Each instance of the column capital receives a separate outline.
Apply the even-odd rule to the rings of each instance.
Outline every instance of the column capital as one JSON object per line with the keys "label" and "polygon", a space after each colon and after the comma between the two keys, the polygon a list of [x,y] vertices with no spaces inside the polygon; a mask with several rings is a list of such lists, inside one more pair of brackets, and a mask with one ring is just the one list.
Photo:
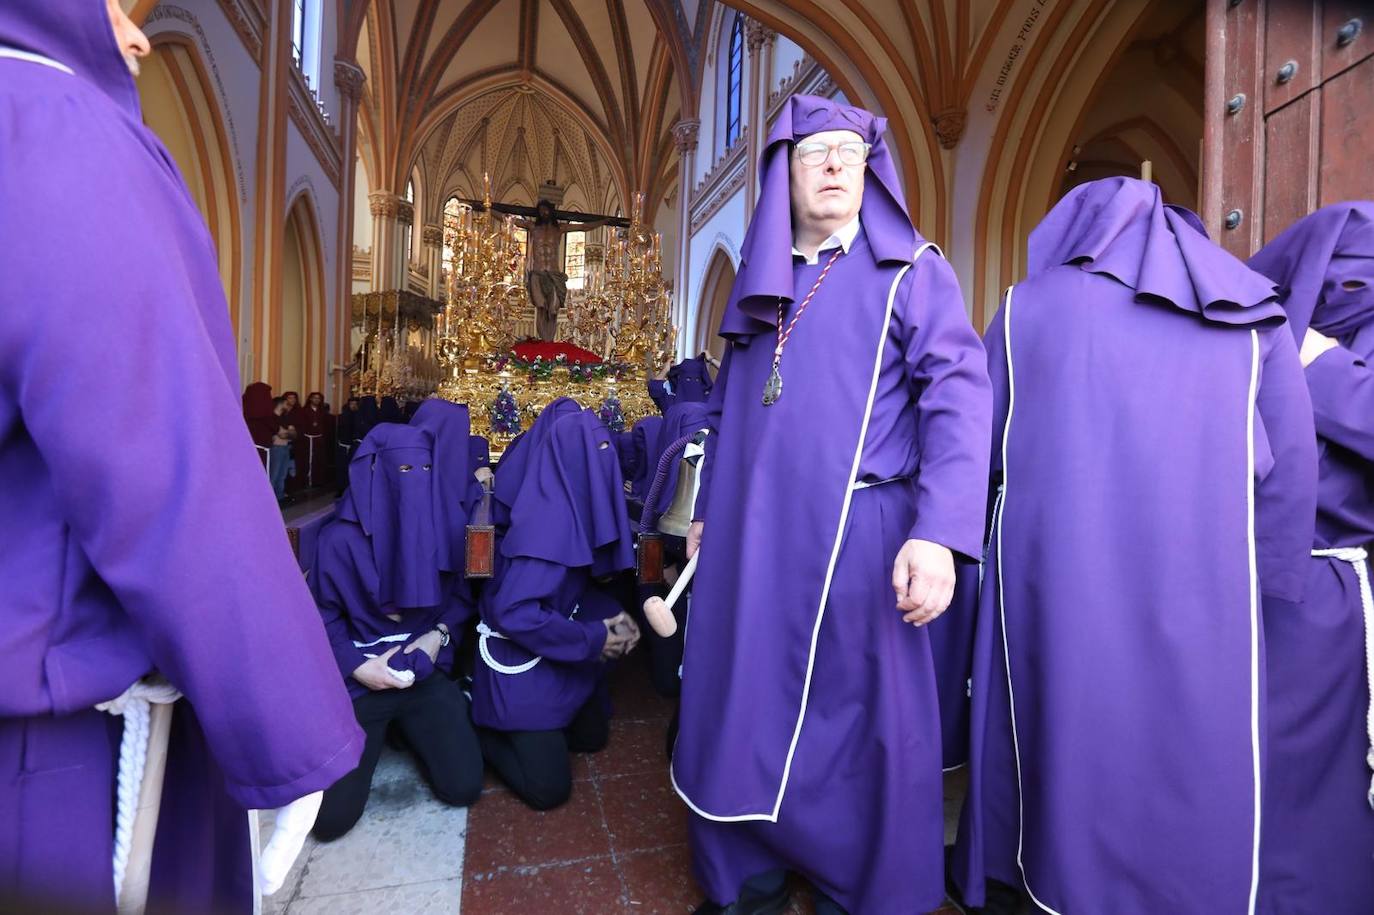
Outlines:
{"label": "column capital", "polygon": [[374,217],[396,219],[400,214],[400,206],[407,205],[404,199],[387,191],[375,191],[368,195],[370,212]]}
{"label": "column capital", "polygon": [[673,139],[678,152],[683,155],[695,151],[697,147],[701,120],[693,118],[678,121],[672,128]]}
{"label": "column capital", "polygon": [[425,245],[434,248],[442,248],[443,245],[444,235],[442,226],[435,224],[426,224],[422,230],[422,240]]}
{"label": "column capital", "polygon": [[359,100],[367,76],[356,61],[341,57],[336,57],[334,69],[335,84],[342,96],[354,102]]}
{"label": "column capital", "polygon": [[746,42],[751,53],[756,53],[766,44],[772,44],[776,39],[778,33],[752,18],[746,18],[745,26]]}
{"label": "column capital", "polygon": [[413,225],[415,216],[414,205],[400,198],[397,207],[397,212],[396,216],[399,221],[408,225]]}

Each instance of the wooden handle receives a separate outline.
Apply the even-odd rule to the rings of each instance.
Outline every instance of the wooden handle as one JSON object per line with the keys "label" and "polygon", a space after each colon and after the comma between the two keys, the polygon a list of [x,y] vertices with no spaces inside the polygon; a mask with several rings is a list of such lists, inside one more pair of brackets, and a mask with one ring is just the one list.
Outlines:
{"label": "wooden handle", "polygon": [[694,576],[700,551],[698,550],[688,562],[666,598],[652,597],[645,602],[643,609],[647,620],[656,633],[665,638],[674,635],[677,629],[677,623],[672,609]]}
{"label": "wooden handle", "polygon": [[142,915],[146,908],[150,881],[153,849],[160,808],[173,709],[173,704],[153,703],[150,708],[147,754],[130,843],[130,853],[123,883],[118,896],[117,909],[119,915]]}

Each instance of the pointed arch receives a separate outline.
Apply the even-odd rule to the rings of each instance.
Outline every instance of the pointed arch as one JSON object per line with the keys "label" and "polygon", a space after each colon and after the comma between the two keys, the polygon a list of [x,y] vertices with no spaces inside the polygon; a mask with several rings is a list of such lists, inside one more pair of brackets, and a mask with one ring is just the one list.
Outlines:
{"label": "pointed arch", "polygon": [[697,299],[698,304],[696,324],[692,354],[706,350],[718,359],[722,358],[724,353],[724,343],[718,335],[735,278],[737,267],[734,257],[726,246],[717,241],[708,260],[708,264]]}
{"label": "pointed arch", "polygon": [[302,189],[288,204],[284,237],[282,307],[277,315],[271,342],[269,382],[275,387],[295,388],[302,391],[323,390],[326,381],[325,342],[326,311],[325,306],[325,261],[322,247],[318,205],[308,187]]}
{"label": "pointed arch", "polygon": [[138,86],[145,123],[158,135],[173,156],[207,224],[216,248],[219,270],[232,324],[237,337],[241,308],[243,261],[243,241],[235,159],[226,130],[223,105],[215,92],[197,44],[188,36],[174,32],[164,32],[151,39],[152,53],[144,62]]}

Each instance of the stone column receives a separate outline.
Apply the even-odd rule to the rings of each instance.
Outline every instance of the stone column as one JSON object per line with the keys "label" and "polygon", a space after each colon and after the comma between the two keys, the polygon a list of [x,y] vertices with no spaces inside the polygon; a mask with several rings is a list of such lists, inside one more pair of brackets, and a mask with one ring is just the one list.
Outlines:
{"label": "stone column", "polygon": [[416,258],[416,249],[420,246],[413,230],[415,215],[414,205],[402,199],[398,203],[396,239],[393,251],[396,260],[395,273],[395,284],[392,288],[403,290],[408,289],[408,276],[411,264]]}
{"label": "stone column", "polygon": [[746,195],[746,209],[751,215],[757,199],[759,177],[758,170],[758,161],[766,141],[767,126],[765,122],[767,90],[767,84],[771,77],[771,59],[777,33],[753,19],[746,19],[745,31],[749,62],[748,101],[748,119],[746,127],[748,132]]}
{"label": "stone column", "polygon": [[679,157],[679,219],[678,246],[674,284],[676,297],[674,321],[679,329],[677,346],[679,358],[691,355],[690,350],[696,337],[693,318],[696,310],[690,301],[691,203],[695,172],[695,156],[698,143],[700,120],[694,118],[679,121],[672,129],[675,144]]}
{"label": "stone column", "polygon": [[376,191],[369,195],[370,210],[373,217],[372,260],[372,291],[382,291],[401,288],[398,270],[401,258],[400,249],[399,215],[405,203],[404,199],[388,191]]}
{"label": "stone column", "polygon": [[[336,293],[338,300],[335,310],[335,331],[329,367],[349,364],[352,356],[351,309],[353,248],[357,241],[354,237],[354,184],[356,177],[357,112],[366,75],[354,61],[340,57],[335,59],[334,80],[340,96],[339,123],[342,159],[342,175],[339,193],[338,260],[336,267]],[[333,405],[341,410],[346,396],[345,386],[347,382],[344,372],[330,372],[329,383]]]}
{"label": "stone column", "polygon": [[422,238],[428,275],[427,295],[433,299],[443,301],[442,268],[443,227],[438,224],[427,224],[423,227]]}

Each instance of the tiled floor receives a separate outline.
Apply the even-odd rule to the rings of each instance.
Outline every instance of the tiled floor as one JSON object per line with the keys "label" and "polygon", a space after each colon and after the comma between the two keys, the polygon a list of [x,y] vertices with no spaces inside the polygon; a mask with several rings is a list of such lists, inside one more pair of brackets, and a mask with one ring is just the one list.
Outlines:
{"label": "tiled floor", "polygon": [[[389,912],[419,913],[460,911],[473,915],[521,915],[544,912],[596,915],[687,915],[703,898],[690,876],[685,809],[668,782],[664,742],[672,705],[654,694],[643,665],[629,662],[612,679],[614,710],[610,744],[602,753],[574,757],[574,794],[567,805],[544,814],[528,809],[490,775],[481,800],[469,812],[435,802],[407,755],[387,750],[379,767],[364,818],[348,835],[331,844],[309,843],[283,889],[263,907],[266,915],[302,915]],[[957,773],[946,779],[946,819],[950,840],[963,787]],[[789,914],[812,912],[807,888],[798,884]],[[935,915],[956,915],[951,907]]]}

